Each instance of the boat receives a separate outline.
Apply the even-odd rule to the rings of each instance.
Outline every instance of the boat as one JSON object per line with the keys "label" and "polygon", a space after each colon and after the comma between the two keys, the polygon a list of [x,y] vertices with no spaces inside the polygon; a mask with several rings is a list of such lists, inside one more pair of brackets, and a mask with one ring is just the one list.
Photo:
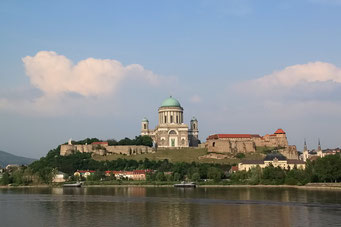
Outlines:
{"label": "boat", "polygon": [[77,183],[64,184],[63,187],[81,187],[82,186],[82,182],[75,182]]}
{"label": "boat", "polygon": [[192,182],[187,183],[183,181],[184,182],[182,182],[178,184],[174,184],[174,187],[178,187],[189,188],[195,188],[196,187],[196,183]]}

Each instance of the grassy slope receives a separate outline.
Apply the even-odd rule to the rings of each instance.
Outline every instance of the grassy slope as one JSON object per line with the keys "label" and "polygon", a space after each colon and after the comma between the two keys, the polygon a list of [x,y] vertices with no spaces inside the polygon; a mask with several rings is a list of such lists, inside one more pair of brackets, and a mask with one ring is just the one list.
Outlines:
{"label": "grassy slope", "polygon": [[[147,158],[151,160],[162,160],[167,159],[171,162],[186,162],[190,163],[194,161],[201,163],[209,163],[230,164],[234,164],[240,162],[240,159],[235,158],[221,159],[198,159],[198,157],[202,156],[207,154],[207,149],[202,149],[184,148],[182,149],[174,149],[158,150],[156,153],[127,156],[123,155],[116,155],[102,156],[96,155],[92,158],[99,161],[108,160],[115,160],[119,158],[126,159],[131,159],[139,161],[139,160],[143,160]],[[262,159],[264,155],[257,153],[252,154],[246,154],[246,159]]]}

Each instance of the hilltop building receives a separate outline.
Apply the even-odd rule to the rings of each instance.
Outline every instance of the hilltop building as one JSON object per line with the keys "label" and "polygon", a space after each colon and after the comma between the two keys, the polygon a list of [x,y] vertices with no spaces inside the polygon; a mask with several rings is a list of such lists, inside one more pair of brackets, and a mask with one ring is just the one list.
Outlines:
{"label": "hilltop building", "polygon": [[183,109],[178,100],[177,100],[171,96],[164,100],[158,110],[158,124],[154,130],[149,129],[149,123],[148,119],[144,118],[141,123],[141,136],[146,135],[150,136],[153,140],[157,147],[164,148],[172,148],[193,147],[197,147],[199,142],[198,135],[199,134],[198,127],[198,123],[197,118],[193,117],[190,122],[190,127],[186,124],[184,124]]}
{"label": "hilltop building", "polygon": [[65,144],[61,145],[60,150],[60,155],[62,156],[66,156],[74,153],[78,151],[78,152],[85,153],[90,153],[103,156],[106,155],[116,154],[131,155],[150,153],[154,152],[152,148],[147,146],[137,145],[118,145],[112,146],[108,145],[108,142],[94,142],[90,144],[72,144],[71,138],[68,143],[69,144]]}
{"label": "hilltop building", "polygon": [[278,148],[279,152],[280,152],[288,158],[293,159],[298,159],[298,154],[295,146],[291,145],[288,145],[286,134],[283,129],[279,129],[273,134],[262,136],[255,134],[216,134],[212,135],[207,138],[207,144],[208,152],[221,153],[245,153],[256,152],[256,147]]}

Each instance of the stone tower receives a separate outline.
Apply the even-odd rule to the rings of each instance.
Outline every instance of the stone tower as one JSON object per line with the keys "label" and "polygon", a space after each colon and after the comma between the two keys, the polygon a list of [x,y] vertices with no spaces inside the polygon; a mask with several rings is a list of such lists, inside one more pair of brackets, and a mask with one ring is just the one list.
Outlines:
{"label": "stone tower", "polygon": [[199,143],[199,139],[198,137],[199,133],[198,126],[198,120],[194,117],[193,117],[190,122],[190,128],[188,136],[189,134],[189,144],[190,142],[189,146],[196,147],[197,147]]}
{"label": "stone tower", "polygon": [[141,124],[141,135],[148,135],[149,133],[149,122],[147,118],[143,118]]}
{"label": "stone tower", "polygon": [[304,144],[303,157],[303,161],[306,162],[307,161],[309,157],[309,153],[307,147],[306,140],[304,140]]}

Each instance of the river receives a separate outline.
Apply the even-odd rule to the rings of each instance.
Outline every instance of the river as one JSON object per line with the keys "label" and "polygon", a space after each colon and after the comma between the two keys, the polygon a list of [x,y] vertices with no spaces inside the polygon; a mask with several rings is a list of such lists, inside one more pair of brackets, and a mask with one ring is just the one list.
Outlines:
{"label": "river", "polygon": [[186,189],[167,187],[86,187],[82,188],[0,188],[0,220],[1,226],[137,226],[280,226],[341,226],[341,191],[325,190],[311,190],[292,188],[249,188],[245,187],[235,188],[204,188]]}

